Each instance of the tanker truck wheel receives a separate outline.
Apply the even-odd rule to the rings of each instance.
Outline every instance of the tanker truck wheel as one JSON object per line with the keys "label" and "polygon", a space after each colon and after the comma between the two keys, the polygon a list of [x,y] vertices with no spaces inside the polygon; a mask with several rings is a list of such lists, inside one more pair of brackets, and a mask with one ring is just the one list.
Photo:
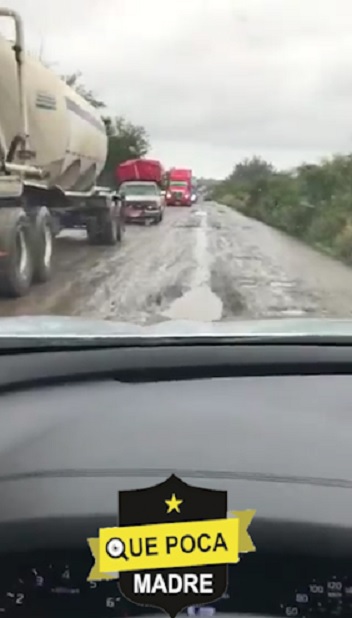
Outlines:
{"label": "tanker truck wheel", "polygon": [[118,222],[117,236],[118,242],[122,242],[124,237],[125,231],[125,222],[123,212],[122,213],[120,208]]}
{"label": "tanker truck wheel", "polygon": [[96,245],[100,244],[101,240],[100,241],[101,232],[100,227],[101,229],[100,223],[98,217],[90,217],[86,224],[86,229],[88,240],[91,245]]}
{"label": "tanker truck wheel", "polygon": [[43,283],[49,280],[51,276],[52,268],[53,242],[53,227],[50,213],[46,207],[39,207],[34,213],[31,223],[30,230],[32,255],[33,261],[33,281],[37,283]]}
{"label": "tanker truck wheel", "polygon": [[122,238],[122,232],[120,214],[118,205],[112,204],[109,209],[102,213],[101,228],[101,244],[109,246],[113,246],[117,244]]}
{"label": "tanker truck wheel", "polygon": [[115,245],[119,239],[119,229],[118,224],[104,213],[105,214],[98,217],[92,218],[88,221],[87,220],[86,228],[88,240],[91,245]]}
{"label": "tanker truck wheel", "polygon": [[31,250],[30,223],[25,211],[21,208],[15,207],[5,207],[0,210],[0,294],[9,297],[20,297],[27,294],[31,286],[33,275],[33,262]]}
{"label": "tanker truck wheel", "polygon": [[109,207],[100,213],[96,217],[92,217],[87,221],[86,228],[88,239],[90,244],[99,245],[111,246],[115,245],[122,240],[124,230],[124,226],[120,216],[119,206],[110,202],[109,203]]}

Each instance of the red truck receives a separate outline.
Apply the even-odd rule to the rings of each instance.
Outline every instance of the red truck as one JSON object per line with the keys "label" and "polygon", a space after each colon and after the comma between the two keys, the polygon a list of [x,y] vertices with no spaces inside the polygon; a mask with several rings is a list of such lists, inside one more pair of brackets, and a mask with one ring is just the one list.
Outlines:
{"label": "red truck", "polygon": [[168,179],[166,195],[166,202],[167,206],[192,206],[192,170],[188,169],[182,169],[172,168],[168,174]]}
{"label": "red truck", "polygon": [[119,193],[123,196],[124,204],[124,214],[126,222],[131,221],[147,223],[159,223],[162,221],[165,207],[165,200],[162,192],[162,188],[164,180],[164,169],[160,162],[155,160],[139,159],[125,161],[116,167],[116,179]]}

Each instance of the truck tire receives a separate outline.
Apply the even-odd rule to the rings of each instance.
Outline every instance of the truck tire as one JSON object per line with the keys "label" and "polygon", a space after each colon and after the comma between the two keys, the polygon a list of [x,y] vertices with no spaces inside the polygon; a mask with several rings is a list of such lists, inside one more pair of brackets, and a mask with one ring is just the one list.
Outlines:
{"label": "truck tire", "polygon": [[86,227],[87,234],[90,244],[97,245],[113,246],[122,241],[125,229],[125,223],[121,208],[115,203],[110,203],[109,208],[105,210],[95,217],[90,218],[87,222]]}
{"label": "truck tire", "polygon": [[123,212],[123,210],[120,206],[119,212],[118,227],[118,241],[120,244],[123,240],[125,232],[125,222]]}
{"label": "truck tire", "polygon": [[49,280],[51,276],[52,268],[53,242],[53,233],[51,217],[50,213],[46,207],[39,207],[35,213],[31,221],[30,232],[33,263],[33,282],[39,283],[43,283]]}
{"label": "truck tire", "polygon": [[154,225],[157,225],[161,223],[162,219],[162,215],[160,214],[158,214],[154,219],[153,221]]}
{"label": "truck tire", "polygon": [[33,275],[33,260],[31,248],[30,222],[25,212],[22,208],[9,206],[0,209],[0,294],[9,297],[21,297],[27,294],[32,283]]}
{"label": "truck tire", "polygon": [[100,240],[100,228],[99,221],[97,217],[92,217],[87,221],[86,228],[88,240],[91,245],[95,245],[99,244]]}
{"label": "truck tire", "polygon": [[119,208],[117,204],[112,204],[109,210],[102,212],[101,229],[101,237],[100,235],[101,244],[109,246],[113,246],[117,244],[122,238],[122,233],[120,215]]}
{"label": "truck tire", "polygon": [[108,246],[113,246],[117,244],[118,240],[118,230],[119,226],[118,223],[117,218],[112,215],[114,214],[110,213],[104,213],[102,220],[102,227],[100,239],[101,244]]}

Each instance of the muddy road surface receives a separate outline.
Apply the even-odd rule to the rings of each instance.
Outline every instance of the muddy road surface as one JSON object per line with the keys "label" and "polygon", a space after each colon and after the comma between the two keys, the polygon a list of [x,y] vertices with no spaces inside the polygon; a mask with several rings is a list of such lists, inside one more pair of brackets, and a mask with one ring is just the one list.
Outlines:
{"label": "muddy road surface", "polygon": [[58,314],[134,322],[140,324],[172,319],[185,319],[209,321],[274,317],[352,317],[352,269],[313,250],[281,233],[225,207],[211,202],[197,204],[191,208],[168,208],[161,226],[128,226],[123,244],[115,248],[96,248],[88,245],[83,232],[65,232],[56,240],[53,278],[49,283],[33,287],[30,294],[22,299],[0,301],[0,316]]}

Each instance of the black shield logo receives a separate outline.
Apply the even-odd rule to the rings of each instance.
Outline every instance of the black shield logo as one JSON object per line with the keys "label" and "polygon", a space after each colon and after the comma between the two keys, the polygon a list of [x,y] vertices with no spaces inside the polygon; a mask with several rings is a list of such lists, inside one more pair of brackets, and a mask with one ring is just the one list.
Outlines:
{"label": "black shield logo", "polygon": [[[119,526],[131,526],[162,523],[169,523],[189,521],[218,519],[227,517],[227,492],[207,489],[189,485],[173,474],[165,482],[146,489],[119,492]],[[181,611],[187,607],[211,603],[220,598],[227,591],[228,564],[206,566],[154,570],[139,572],[150,575],[150,582],[154,582],[159,573],[167,582],[169,574],[194,574],[198,576],[202,574],[211,574],[213,583],[211,593],[203,594],[193,592],[170,594],[158,591],[153,593],[136,593],[134,582],[135,572],[120,572],[119,583],[121,594],[135,604],[159,608],[173,618]]]}

